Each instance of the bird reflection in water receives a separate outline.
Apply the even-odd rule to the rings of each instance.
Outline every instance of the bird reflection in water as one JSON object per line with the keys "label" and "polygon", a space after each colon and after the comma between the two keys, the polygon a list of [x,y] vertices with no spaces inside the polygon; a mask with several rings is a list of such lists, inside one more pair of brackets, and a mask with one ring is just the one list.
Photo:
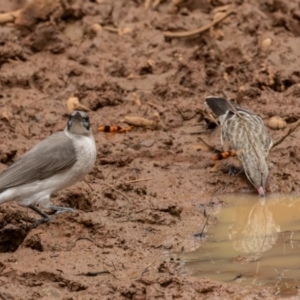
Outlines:
{"label": "bird reflection in water", "polygon": [[178,255],[185,264],[187,268],[191,270],[195,276],[206,277],[210,279],[229,282],[236,281],[248,285],[264,285],[276,288],[279,295],[296,295],[299,291],[295,288],[300,285],[300,270],[299,266],[300,246],[300,197],[279,195],[263,198],[244,195],[228,195],[221,198],[225,204],[217,214],[211,213],[206,235],[207,240],[199,239],[198,249],[193,248],[189,251],[187,242],[183,245],[186,250]]}
{"label": "bird reflection in water", "polygon": [[266,198],[262,198],[251,207],[238,206],[235,213],[234,223],[229,227],[229,238],[232,242],[233,248],[238,252],[245,254],[250,258],[256,260],[261,257],[262,253],[269,250],[276,242],[278,238],[278,233],[280,230],[280,226],[276,224],[271,211],[266,203]]}

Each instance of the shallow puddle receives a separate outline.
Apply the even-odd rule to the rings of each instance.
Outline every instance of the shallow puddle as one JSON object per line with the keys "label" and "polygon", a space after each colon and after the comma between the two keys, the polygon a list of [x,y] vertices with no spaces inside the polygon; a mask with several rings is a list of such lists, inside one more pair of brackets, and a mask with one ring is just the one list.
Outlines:
{"label": "shallow puddle", "polygon": [[193,272],[197,276],[228,282],[236,282],[247,285],[258,285],[271,286],[276,288],[275,294],[284,296],[300,294],[300,197],[284,196],[269,196],[264,203],[258,197],[241,195],[230,195],[223,198],[226,204],[216,216],[216,225],[209,228],[207,241],[195,251],[182,253],[180,257]]}

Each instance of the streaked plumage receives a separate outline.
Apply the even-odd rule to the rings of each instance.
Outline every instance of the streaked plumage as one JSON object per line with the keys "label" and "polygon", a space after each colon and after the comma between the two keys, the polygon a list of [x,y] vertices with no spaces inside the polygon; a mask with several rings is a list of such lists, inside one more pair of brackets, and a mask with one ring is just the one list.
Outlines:
{"label": "streaked plumage", "polygon": [[56,211],[71,211],[73,209],[54,206],[51,204],[50,199],[51,194],[74,184],[81,179],[93,167],[96,157],[96,148],[94,139],[90,128],[90,124],[88,115],[81,111],[74,111],[70,116],[66,127],[64,131],[56,133],[43,140],[13,164],[0,175],[0,204],[10,201],[17,201],[20,205],[27,206],[43,216],[41,222],[50,219],[47,215],[34,206],[38,205],[44,208],[49,208]]}
{"label": "streaked plumage", "polygon": [[269,172],[267,161],[268,154],[273,144],[268,132],[261,118],[249,110],[242,108],[233,104],[231,105],[227,100],[217,97],[212,96],[205,99],[206,103],[217,116],[220,122],[222,128],[221,133],[222,144],[228,143],[231,149],[235,150],[237,158],[241,161],[246,175],[249,180],[256,188],[261,196],[265,196],[265,187]]}

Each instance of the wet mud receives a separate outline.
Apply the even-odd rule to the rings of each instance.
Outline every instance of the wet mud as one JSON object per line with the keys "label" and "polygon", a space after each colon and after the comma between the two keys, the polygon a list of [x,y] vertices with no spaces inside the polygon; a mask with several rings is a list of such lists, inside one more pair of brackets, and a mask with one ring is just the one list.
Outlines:
{"label": "wet mud", "polygon": [[[97,162],[84,181],[52,196],[53,203],[73,207],[77,212],[70,214],[52,215],[51,222],[33,229],[32,223],[37,217],[34,213],[14,203],[3,204],[0,209],[0,298],[11,299],[217,299],[275,299],[276,287],[240,286],[235,282],[226,283],[194,277],[182,262],[170,258],[170,253],[195,250],[206,241],[207,228],[214,225],[213,218],[206,223],[205,213],[220,211],[224,204],[219,196],[228,193],[247,193],[255,195],[256,191],[243,174],[228,176],[229,162],[224,161],[215,172],[210,172],[213,165],[212,154],[203,150],[202,140],[220,149],[220,130],[213,122],[204,101],[205,96],[215,94],[220,96],[223,89],[229,98],[260,115],[266,124],[273,115],[285,118],[288,128],[269,131],[275,141],[300,117],[299,27],[300,17],[300,3],[283,1],[146,1],[82,1],[51,1],[51,5],[45,5],[46,1],[38,0],[35,8],[28,5],[13,23],[2,24],[0,28],[0,172],[43,138],[64,128],[67,120],[67,98],[76,96],[82,105],[88,107],[97,146]],[[272,166],[267,185],[267,194],[282,193],[298,195],[300,179],[299,165],[300,155],[298,143],[300,131],[296,131],[271,151],[269,159]],[[127,126],[122,122],[127,115],[154,120],[159,115],[159,126],[152,128],[135,127],[125,134],[97,132],[97,127],[105,125]],[[224,19],[200,34],[183,38],[168,37],[164,32],[184,32],[196,29],[210,23],[229,9],[231,13]],[[0,14],[23,8],[27,1],[0,1]]]}

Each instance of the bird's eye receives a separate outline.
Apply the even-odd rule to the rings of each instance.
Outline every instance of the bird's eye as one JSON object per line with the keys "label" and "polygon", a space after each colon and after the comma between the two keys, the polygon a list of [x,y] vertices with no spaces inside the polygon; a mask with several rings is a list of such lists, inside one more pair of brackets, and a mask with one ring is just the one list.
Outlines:
{"label": "bird's eye", "polygon": [[69,131],[71,127],[72,127],[73,121],[73,116],[70,116],[68,120],[67,126],[68,128]]}
{"label": "bird's eye", "polygon": [[83,123],[84,127],[88,130],[90,129],[90,126],[89,117],[83,117]]}

